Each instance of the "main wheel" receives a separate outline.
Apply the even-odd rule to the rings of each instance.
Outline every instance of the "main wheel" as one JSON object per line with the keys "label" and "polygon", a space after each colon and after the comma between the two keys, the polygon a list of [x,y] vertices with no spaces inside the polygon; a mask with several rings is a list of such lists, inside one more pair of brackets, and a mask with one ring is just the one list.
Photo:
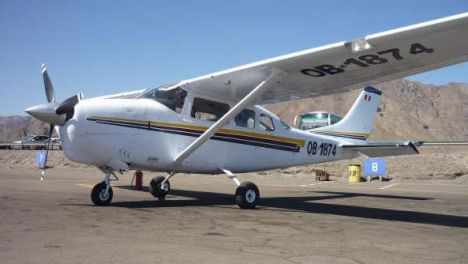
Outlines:
{"label": "main wheel", "polygon": [[95,185],[92,190],[91,195],[91,199],[94,204],[98,206],[103,206],[108,205],[111,203],[113,196],[113,192],[112,187],[108,186],[110,187],[106,193],[106,184],[104,181]]}
{"label": "main wheel", "polygon": [[161,185],[165,178],[166,177],[160,176],[156,176],[158,177],[155,177],[150,181],[149,190],[152,195],[160,200],[164,200],[166,195],[170,192],[170,185],[169,181],[166,181],[162,189],[161,186]]}
{"label": "main wheel", "polygon": [[235,201],[238,206],[243,209],[254,209],[260,197],[260,193],[258,188],[254,183],[250,182],[243,182],[237,187],[235,195]]}

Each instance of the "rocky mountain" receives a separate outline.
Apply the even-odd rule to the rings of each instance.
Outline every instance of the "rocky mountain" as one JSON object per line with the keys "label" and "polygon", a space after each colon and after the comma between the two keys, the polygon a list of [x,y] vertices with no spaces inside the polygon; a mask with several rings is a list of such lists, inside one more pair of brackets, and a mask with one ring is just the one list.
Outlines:
{"label": "rocky mountain", "polygon": [[[438,140],[468,140],[468,84],[452,83],[440,86],[430,85],[408,80],[396,80],[375,86],[383,91],[383,96],[376,122],[375,129],[372,135],[372,139],[415,139]],[[356,98],[360,91],[356,90],[350,92],[266,106],[290,124],[296,115],[304,112],[322,110],[334,112],[340,115],[344,116]],[[22,137],[27,134],[47,134],[47,125],[29,117],[21,116],[9,116],[0,118],[0,142],[8,142]]]}
{"label": "rocky mountain", "polygon": [[21,138],[27,135],[40,135],[47,134],[48,129],[48,125],[41,122],[30,117],[26,116],[11,116],[1,117],[0,115],[0,143],[10,142]]}

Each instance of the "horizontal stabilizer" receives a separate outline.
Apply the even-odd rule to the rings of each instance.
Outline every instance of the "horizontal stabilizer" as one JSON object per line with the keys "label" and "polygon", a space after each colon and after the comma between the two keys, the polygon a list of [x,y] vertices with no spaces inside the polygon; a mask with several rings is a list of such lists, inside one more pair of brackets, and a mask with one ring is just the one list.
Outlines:
{"label": "horizontal stabilizer", "polygon": [[367,144],[353,145],[342,145],[342,148],[346,151],[351,151],[358,152],[369,157],[376,157],[393,156],[404,155],[419,154],[418,148],[425,147],[430,147],[453,146],[455,147],[460,146],[468,146],[468,141],[391,141],[377,142],[368,142]]}
{"label": "horizontal stabilizer", "polygon": [[366,144],[358,145],[342,145],[343,150],[348,151],[353,151],[358,152],[366,156],[371,157],[377,157],[392,156],[405,155],[418,154],[419,152],[417,148],[414,143],[410,141],[404,142],[370,142]]}

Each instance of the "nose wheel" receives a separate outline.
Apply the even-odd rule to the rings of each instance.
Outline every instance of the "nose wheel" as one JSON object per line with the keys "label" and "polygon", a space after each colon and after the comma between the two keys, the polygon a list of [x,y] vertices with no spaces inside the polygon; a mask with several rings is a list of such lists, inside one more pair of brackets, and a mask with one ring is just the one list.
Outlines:
{"label": "nose wheel", "polygon": [[165,196],[170,192],[170,184],[168,180],[165,180],[165,177],[161,176],[158,176],[153,178],[150,182],[149,186],[149,190],[152,195],[160,200],[165,200]]}
{"label": "nose wheel", "polygon": [[91,192],[91,199],[94,204],[98,206],[105,206],[110,204],[112,200],[113,196],[113,191],[111,185],[111,178],[112,176],[112,180],[119,180],[119,179],[112,170],[110,170],[106,168],[100,168],[105,174],[104,179],[103,181],[99,183],[94,186]]}
{"label": "nose wheel", "polygon": [[107,182],[103,181],[94,186],[91,193],[91,199],[94,204],[98,206],[105,206],[110,204],[112,200],[113,196],[113,191],[111,186],[105,183]]}
{"label": "nose wheel", "polygon": [[245,209],[254,209],[260,197],[260,193],[258,188],[254,183],[250,182],[242,182],[237,188],[235,194],[235,202],[240,208]]}

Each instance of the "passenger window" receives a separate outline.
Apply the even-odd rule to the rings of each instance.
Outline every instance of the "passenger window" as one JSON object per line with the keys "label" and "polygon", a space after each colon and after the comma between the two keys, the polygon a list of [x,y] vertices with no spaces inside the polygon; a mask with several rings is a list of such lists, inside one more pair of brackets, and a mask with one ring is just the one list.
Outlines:
{"label": "passenger window", "polygon": [[230,108],[228,104],[212,101],[200,98],[194,98],[191,114],[192,117],[196,119],[210,121],[216,121],[221,118],[224,114],[228,112]]}
{"label": "passenger window", "polygon": [[236,116],[234,121],[236,126],[248,128],[253,129],[255,126],[255,112],[251,110],[247,109],[244,109]]}
{"label": "passenger window", "polygon": [[267,115],[262,113],[259,118],[259,126],[262,130],[269,131],[274,131],[275,129],[273,121],[271,117]]}

